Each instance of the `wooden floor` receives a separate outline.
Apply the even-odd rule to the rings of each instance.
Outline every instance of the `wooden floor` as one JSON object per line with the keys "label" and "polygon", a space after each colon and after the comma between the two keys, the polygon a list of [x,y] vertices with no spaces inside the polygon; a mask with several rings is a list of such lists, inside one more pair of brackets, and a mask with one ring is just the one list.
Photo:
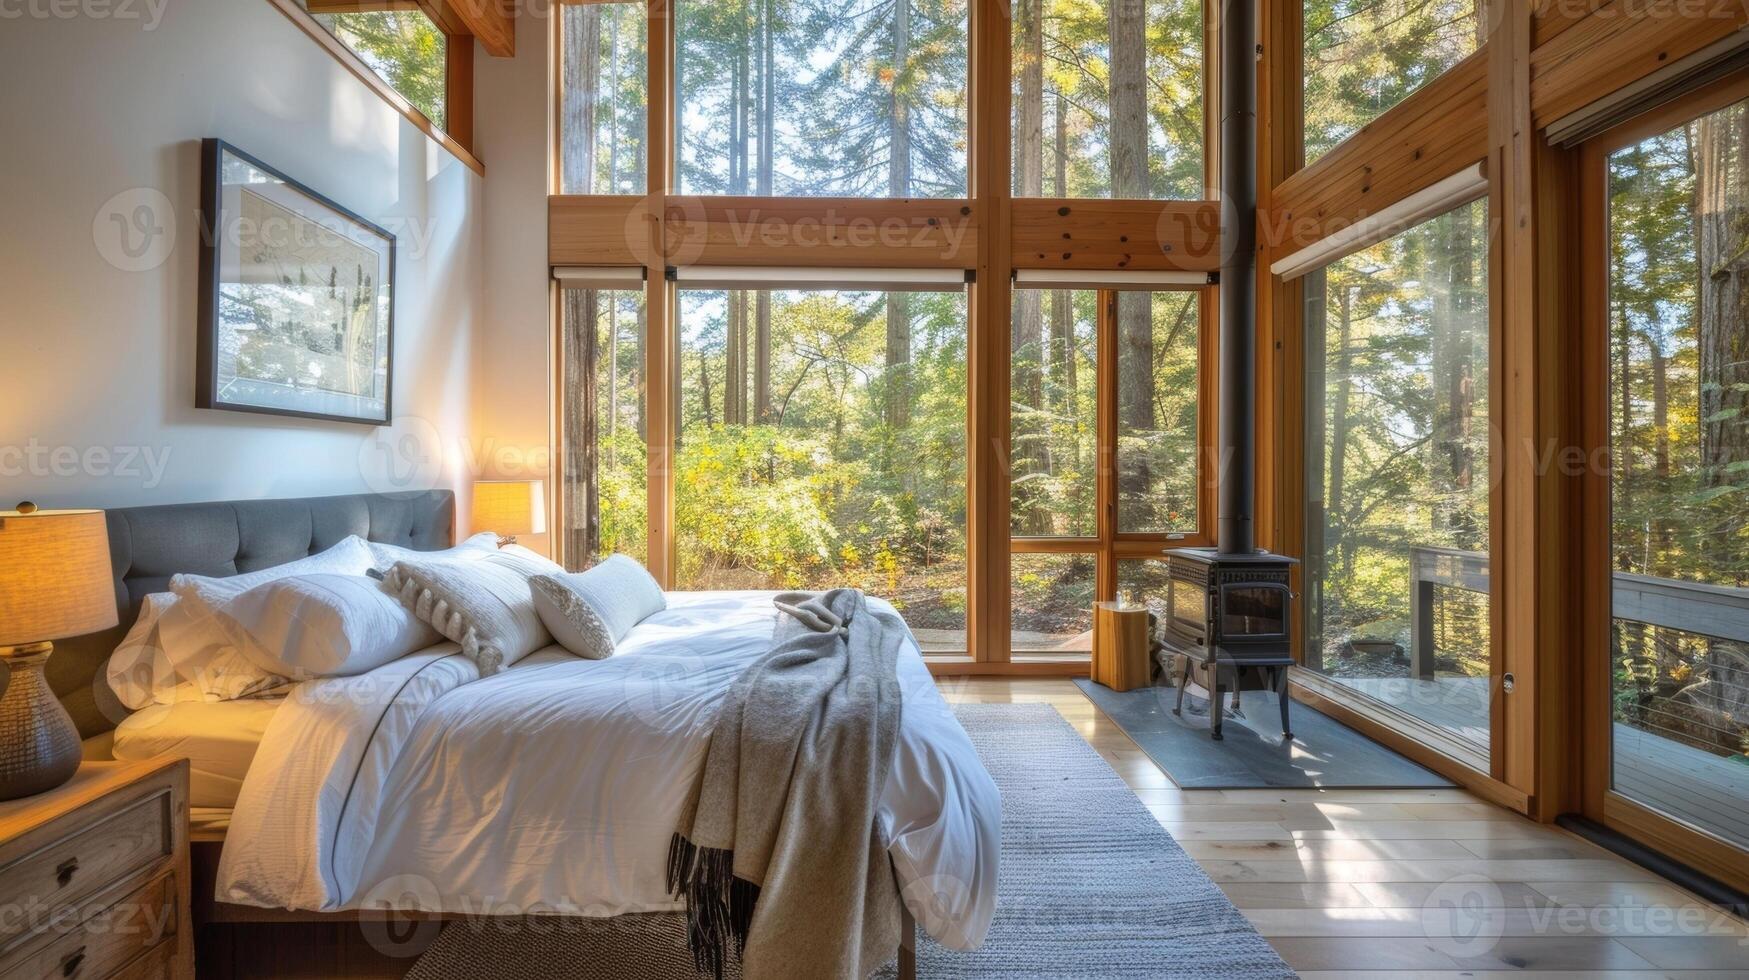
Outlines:
{"label": "wooden floor", "polygon": [[1351,977],[1466,978],[1716,978],[1749,976],[1749,927],[1642,869],[1563,831],[1534,823],[1457,789],[1328,791],[1310,790],[1182,790],[1066,679],[942,678],[939,683],[949,701],[1051,703],[1117,771],[1161,822],[1305,980]]}

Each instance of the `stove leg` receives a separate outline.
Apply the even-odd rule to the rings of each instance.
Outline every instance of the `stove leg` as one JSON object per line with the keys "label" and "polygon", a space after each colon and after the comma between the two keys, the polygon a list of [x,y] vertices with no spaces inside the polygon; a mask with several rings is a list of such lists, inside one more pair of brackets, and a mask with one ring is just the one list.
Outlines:
{"label": "stove leg", "polygon": [[1211,693],[1211,736],[1213,740],[1223,740],[1222,727],[1222,719],[1225,690],[1220,680],[1219,667],[1215,667],[1214,672],[1214,689]]}
{"label": "stove leg", "polygon": [[1181,715],[1185,691],[1190,675],[1190,664],[1188,656],[1180,656],[1181,667],[1175,706],[1173,710],[1174,715]]}
{"label": "stove leg", "polygon": [[1289,669],[1286,667],[1276,668],[1276,686],[1280,706],[1282,733],[1285,740],[1291,741],[1293,737],[1289,719],[1290,704],[1291,700],[1289,688]]}

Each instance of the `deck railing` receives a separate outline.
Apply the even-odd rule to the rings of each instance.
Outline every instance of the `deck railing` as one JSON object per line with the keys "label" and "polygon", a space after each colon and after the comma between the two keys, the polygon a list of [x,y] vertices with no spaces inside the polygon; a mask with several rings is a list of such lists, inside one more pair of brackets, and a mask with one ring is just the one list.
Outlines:
{"label": "deck railing", "polygon": [[[1749,643],[1749,590],[1618,572],[1613,575],[1613,618],[1725,640]],[[1433,604],[1435,587],[1451,587],[1487,594],[1490,588],[1489,563],[1485,553],[1438,547],[1411,547],[1410,552],[1411,580],[1411,638],[1410,667],[1412,676],[1422,679],[1433,678],[1435,653]]]}

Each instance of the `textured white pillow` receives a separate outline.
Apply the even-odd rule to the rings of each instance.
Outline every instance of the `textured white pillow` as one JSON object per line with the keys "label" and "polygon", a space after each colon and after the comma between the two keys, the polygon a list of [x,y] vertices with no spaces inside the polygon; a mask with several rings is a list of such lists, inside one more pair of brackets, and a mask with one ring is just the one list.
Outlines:
{"label": "textured white pillow", "polygon": [[535,576],[563,573],[562,567],[527,549],[512,545],[476,561],[399,561],[389,570],[384,585],[409,609],[445,637],[461,645],[463,653],[475,661],[482,675],[490,675],[553,642],[535,609],[530,581]]}
{"label": "textured white pillow", "polygon": [[666,598],[656,581],[640,563],[626,555],[614,555],[584,572],[536,577],[532,582],[535,606],[543,623],[561,645],[574,654],[593,660],[611,656],[620,640],[643,619],[666,608]]}
{"label": "textured white pillow", "polygon": [[466,539],[456,546],[443,550],[426,552],[379,542],[366,542],[372,554],[376,569],[386,570],[398,561],[442,561],[474,560],[498,552],[498,536],[493,532],[481,532]]}
{"label": "textured white pillow", "polygon": [[366,576],[320,573],[285,578],[261,584],[233,598],[216,612],[231,640],[249,661],[265,673],[297,679],[362,673],[437,643],[440,635],[386,591],[378,580]]}
{"label": "textured white pillow", "polygon": [[155,703],[166,704],[176,701],[173,692],[180,680],[165,655],[158,628],[161,617],[177,600],[174,594],[166,592],[147,595],[132,627],[122,642],[112,653],[106,665],[106,679],[120,702],[130,709],[139,710]]}
{"label": "textured white pillow", "polygon": [[371,551],[362,539],[353,535],[317,555],[265,569],[230,577],[175,575],[169,585],[176,599],[158,620],[158,635],[164,658],[180,679],[194,684],[206,697],[223,700],[262,695],[289,682],[286,677],[264,671],[244,655],[220,619],[220,612],[235,597],[259,585],[293,576],[328,573],[364,576],[372,567]]}

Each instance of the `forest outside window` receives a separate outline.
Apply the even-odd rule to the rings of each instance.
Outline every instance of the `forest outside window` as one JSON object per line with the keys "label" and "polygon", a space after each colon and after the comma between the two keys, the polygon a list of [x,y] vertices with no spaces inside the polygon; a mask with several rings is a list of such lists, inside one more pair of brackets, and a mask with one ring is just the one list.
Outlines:
{"label": "forest outside window", "polygon": [[1609,629],[1611,789],[1633,801],[1743,848],[1749,843],[1749,548],[1749,224],[1749,102],[1740,102],[1652,133],[1610,153],[1606,161],[1608,388],[1611,510],[1608,538],[1613,600]]}
{"label": "forest outside window", "polygon": [[1304,158],[1308,165],[1480,47],[1485,28],[1478,13],[1478,0],[1304,0]]}
{"label": "forest outside window", "polygon": [[1491,738],[1490,528],[1488,234],[1485,200],[1444,214],[1310,274],[1305,281],[1306,418],[1305,666],[1471,745],[1483,760]]}
{"label": "forest outside window", "polygon": [[325,3],[321,0],[304,0],[313,19],[337,39],[439,129],[446,129],[447,38],[423,11],[411,6],[372,10],[356,9],[358,5]]}
{"label": "forest outside window", "polygon": [[1020,197],[1155,199],[1200,199],[1204,197],[1204,10],[1200,0],[1016,0],[1013,6],[1013,194]]}
{"label": "forest outside window", "polygon": [[713,195],[892,197],[961,197],[967,188],[968,17],[966,0],[882,0],[854,7],[827,0],[682,0],[677,4],[678,186],[681,193]]}
{"label": "forest outside window", "polygon": [[960,292],[932,292],[685,288],[678,291],[679,425],[675,464],[676,589],[820,589],[851,585],[894,602],[928,653],[966,652],[967,391],[966,297]]}
{"label": "forest outside window", "polygon": [[646,182],[646,117],[648,101],[645,7],[642,3],[587,3],[560,5],[560,194],[636,195],[644,192]]}
{"label": "forest outside window", "polygon": [[568,566],[578,570],[616,552],[647,559],[647,438],[644,408],[644,292],[636,289],[565,288],[560,290],[560,338],[561,404],[559,409],[562,448],[560,517],[563,537],[559,551]]}
{"label": "forest outside window", "polygon": [[1204,290],[1020,289],[1014,290],[1010,424],[1011,648],[1018,653],[1087,653],[1091,647],[1091,603],[1123,594],[1139,599],[1160,571],[1144,557],[1200,534],[1202,517],[1200,456]]}

